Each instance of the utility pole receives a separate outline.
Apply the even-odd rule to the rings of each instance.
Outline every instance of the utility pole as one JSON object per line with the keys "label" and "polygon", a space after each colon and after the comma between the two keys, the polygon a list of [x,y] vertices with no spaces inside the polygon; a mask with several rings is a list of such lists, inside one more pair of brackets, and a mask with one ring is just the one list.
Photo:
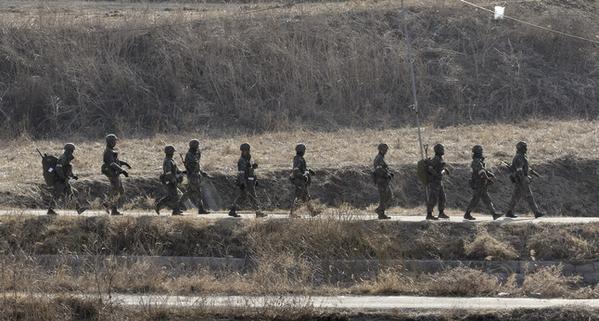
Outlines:
{"label": "utility pole", "polygon": [[[410,74],[411,82],[411,89],[413,97],[413,104],[412,106],[415,113],[417,130],[419,148],[420,152],[420,156],[421,160],[425,160],[425,154],[424,147],[422,139],[420,119],[420,112],[418,102],[417,92],[416,81],[412,51],[411,41],[408,30],[406,19],[405,17],[406,13],[403,0],[402,1],[402,11],[403,31],[405,39],[407,50],[407,57],[409,65]],[[428,204],[429,195],[427,186],[425,186],[425,196]]]}

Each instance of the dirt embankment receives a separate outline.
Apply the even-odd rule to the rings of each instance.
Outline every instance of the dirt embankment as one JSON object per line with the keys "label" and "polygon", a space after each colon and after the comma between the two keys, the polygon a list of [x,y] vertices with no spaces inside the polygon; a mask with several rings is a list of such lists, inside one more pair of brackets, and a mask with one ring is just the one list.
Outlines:
{"label": "dirt embankment", "polygon": [[[535,167],[542,177],[533,179],[533,190],[541,209],[552,215],[577,216],[595,216],[599,211],[599,175],[597,171],[599,160],[564,158],[540,164]],[[336,206],[347,204],[357,208],[365,208],[377,203],[378,195],[371,177],[371,169],[364,167],[351,167],[338,169],[316,169],[311,192],[313,198],[328,206]],[[290,208],[293,188],[288,179],[288,170],[260,173],[258,195],[265,209],[286,209]],[[396,169],[392,185],[395,196],[395,205],[405,208],[417,207],[424,204],[424,195],[422,186],[417,180],[415,173],[415,166],[404,165]],[[29,183],[11,187],[11,191],[0,191],[0,203],[7,207],[28,208],[42,208],[46,206],[49,195],[41,183]],[[132,177],[125,180],[127,207],[151,209],[154,200],[162,194],[162,188],[156,177]],[[449,208],[465,209],[471,197],[471,190],[469,186],[470,172],[469,166],[465,164],[455,164],[445,184]],[[236,196],[235,177],[215,173],[213,178],[206,180],[204,195],[205,202],[213,209],[227,208]],[[490,187],[490,193],[499,210],[504,210],[509,202],[513,186],[509,180],[509,174],[505,168],[494,168],[497,175],[497,182]],[[77,182],[73,185],[97,206],[107,191],[108,187],[107,180],[101,176],[93,179]],[[523,200],[518,209],[528,212],[527,204]]]}
{"label": "dirt embankment", "polygon": [[[508,21],[493,21],[490,14],[467,6],[438,6],[415,8],[405,17],[396,9],[382,9],[373,1],[342,13],[288,14],[207,19],[183,25],[177,20],[157,28],[152,20],[109,26],[93,21],[76,25],[59,23],[62,19],[51,15],[47,19],[57,24],[0,24],[0,90],[3,100],[1,125],[8,136],[24,131],[36,136],[76,133],[96,137],[111,131],[128,134],[135,133],[180,132],[200,128],[221,133],[225,130],[254,132],[291,128],[327,129],[345,127],[395,127],[413,123],[409,75],[402,24],[408,24],[413,42],[421,112],[426,121],[438,125],[521,120],[527,118],[586,118],[598,116],[596,88],[598,63],[596,45]],[[509,2],[507,11],[524,20],[577,35],[593,38],[599,28],[592,1]]]}

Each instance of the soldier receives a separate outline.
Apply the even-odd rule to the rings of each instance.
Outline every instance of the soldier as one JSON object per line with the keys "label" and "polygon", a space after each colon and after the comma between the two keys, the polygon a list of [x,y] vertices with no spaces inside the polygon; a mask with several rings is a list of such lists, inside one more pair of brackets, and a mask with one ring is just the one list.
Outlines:
{"label": "soldier", "polygon": [[384,158],[389,148],[387,144],[378,144],[378,153],[374,160],[374,168],[373,177],[379,193],[379,205],[375,211],[378,215],[378,219],[390,219],[390,217],[385,214],[385,210],[390,207],[390,205],[393,199],[393,195],[390,186],[390,182],[394,174],[390,172]]}
{"label": "soldier", "polygon": [[312,205],[309,189],[311,182],[311,176],[314,175],[314,171],[308,168],[304,158],[306,147],[304,144],[299,144],[295,147],[296,155],[293,160],[293,167],[290,179],[294,186],[294,196],[291,207],[290,214],[290,218],[295,218],[300,217],[294,212],[300,207],[305,204],[310,212],[311,216],[316,216],[321,213]]}
{"label": "soldier", "polygon": [[488,193],[488,185],[492,184],[495,177],[493,173],[487,170],[484,160],[483,151],[483,147],[479,145],[475,145],[472,149],[472,156],[473,160],[471,164],[472,172],[472,177],[470,183],[473,193],[473,197],[466,210],[464,217],[467,220],[476,220],[471,214],[471,211],[478,205],[481,200],[487,206],[493,217],[494,221],[503,215],[498,213],[497,213],[494,205]]}
{"label": "soldier", "polygon": [[232,217],[241,217],[236,212],[240,204],[244,203],[249,197],[249,201],[252,207],[255,211],[258,218],[268,216],[260,210],[257,198],[255,188],[257,184],[256,176],[254,172],[258,165],[251,161],[250,144],[245,143],[240,146],[241,156],[238,161],[237,168],[238,166],[237,186],[239,187],[240,193],[238,197],[234,201],[228,215]]}
{"label": "soldier", "polygon": [[515,186],[510,203],[508,212],[506,213],[506,217],[513,218],[518,217],[514,213],[515,207],[520,199],[524,196],[530,208],[533,212],[536,219],[545,215],[541,212],[538,207],[533,196],[530,186],[531,179],[530,174],[537,173],[530,169],[527,157],[527,143],[522,141],[517,143],[516,147],[517,151],[511,165],[512,172],[512,180]]}
{"label": "soldier", "polygon": [[172,210],[172,215],[182,215],[181,204],[181,198],[182,194],[178,187],[178,185],[182,182],[184,173],[179,170],[173,158],[175,151],[175,147],[169,145],[164,148],[165,156],[163,163],[163,172],[160,178],[166,189],[166,196],[161,199],[156,203],[155,208],[156,213],[160,216],[160,210],[168,205]]}
{"label": "soldier", "polygon": [[117,209],[121,205],[125,191],[120,177],[121,173],[125,178],[129,176],[128,172],[122,168],[124,166],[131,170],[131,166],[126,162],[119,160],[118,153],[115,148],[118,140],[117,136],[113,134],[106,135],[106,148],[103,157],[102,173],[107,176],[110,182],[110,188],[107,201],[106,199],[103,204],[107,211],[112,215],[122,215]]}
{"label": "soldier", "polygon": [[187,189],[182,198],[182,202],[188,199],[192,201],[198,208],[198,214],[210,214],[205,209],[202,198],[201,181],[202,174],[200,167],[200,161],[201,157],[200,144],[197,139],[194,139],[189,142],[189,149],[185,157],[184,165],[186,170],[188,182]]}
{"label": "soldier", "polygon": [[[429,176],[427,188],[428,188],[427,214],[426,218],[427,220],[450,219],[444,212],[444,209],[446,201],[446,197],[442,180],[444,175],[449,173],[446,167],[446,163],[443,159],[444,151],[444,146],[441,144],[436,144],[434,147],[435,156],[433,157],[428,165],[427,170]],[[435,206],[438,207],[439,214],[438,218],[432,215]]]}
{"label": "soldier", "polygon": [[75,145],[71,143],[67,143],[64,147],[64,152],[58,159],[55,169],[56,178],[51,186],[53,197],[47,212],[48,215],[58,215],[54,210],[58,202],[63,197],[66,203],[75,199],[77,213],[82,214],[87,208],[87,206],[82,206],[79,201],[77,190],[72,187],[69,181],[71,179],[78,180],[77,176],[73,174],[71,162],[74,158],[73,154],[75,150]]}

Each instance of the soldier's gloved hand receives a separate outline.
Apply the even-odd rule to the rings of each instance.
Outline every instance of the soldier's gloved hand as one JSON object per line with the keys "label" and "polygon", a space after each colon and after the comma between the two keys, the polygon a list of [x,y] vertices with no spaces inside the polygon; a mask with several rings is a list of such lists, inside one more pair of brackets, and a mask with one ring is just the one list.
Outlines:
{"label": "soldier's gloved hand", "polygon": [[78,180],[79,179],[78,176],[74,175],[75,176],[72,176],[73,181],[74,180]]}
{"label": "soldier's gloved hand", "polygon": [[122,173],[125,177],[129,177],[129,173],[127,171],[123,170]]}
{"label": "soldier's gloved hand", "polygon": [[258,167],[258,165],[259,164],[256,163],[252,164],[252,168],[255,169],[259,168]]}
{"label": "soldier's gloved hand", "polygon": [[309,174],[311,175],[315,175],[315,173],[312,169],[308,169]]}

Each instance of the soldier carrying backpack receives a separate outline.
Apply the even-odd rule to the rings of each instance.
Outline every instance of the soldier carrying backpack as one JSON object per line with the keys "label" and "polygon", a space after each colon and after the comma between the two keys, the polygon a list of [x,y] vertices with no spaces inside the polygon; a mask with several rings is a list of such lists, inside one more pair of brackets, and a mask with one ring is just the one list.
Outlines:
{"label": "soldier carrying backpack", "polygon": [[76,209],[78,214],[82,214],[88,207],[81,204],[78,197],[78,191],[71,186],[70,179],[78,180],[77,176],[73,174],[71,162],[74,158],[73,154],[75,150],[75,145],[71,143],[67,143],[64,147],[64,153],[58,158],[46,154],[42,154],[38,149],[38,152],[42,158],[43,176],[47,185],[52,191],[52,199],[48,207],[47,215],[58,215],[54,210],[58,202],[62,197],[67,203],[75,200]]}

